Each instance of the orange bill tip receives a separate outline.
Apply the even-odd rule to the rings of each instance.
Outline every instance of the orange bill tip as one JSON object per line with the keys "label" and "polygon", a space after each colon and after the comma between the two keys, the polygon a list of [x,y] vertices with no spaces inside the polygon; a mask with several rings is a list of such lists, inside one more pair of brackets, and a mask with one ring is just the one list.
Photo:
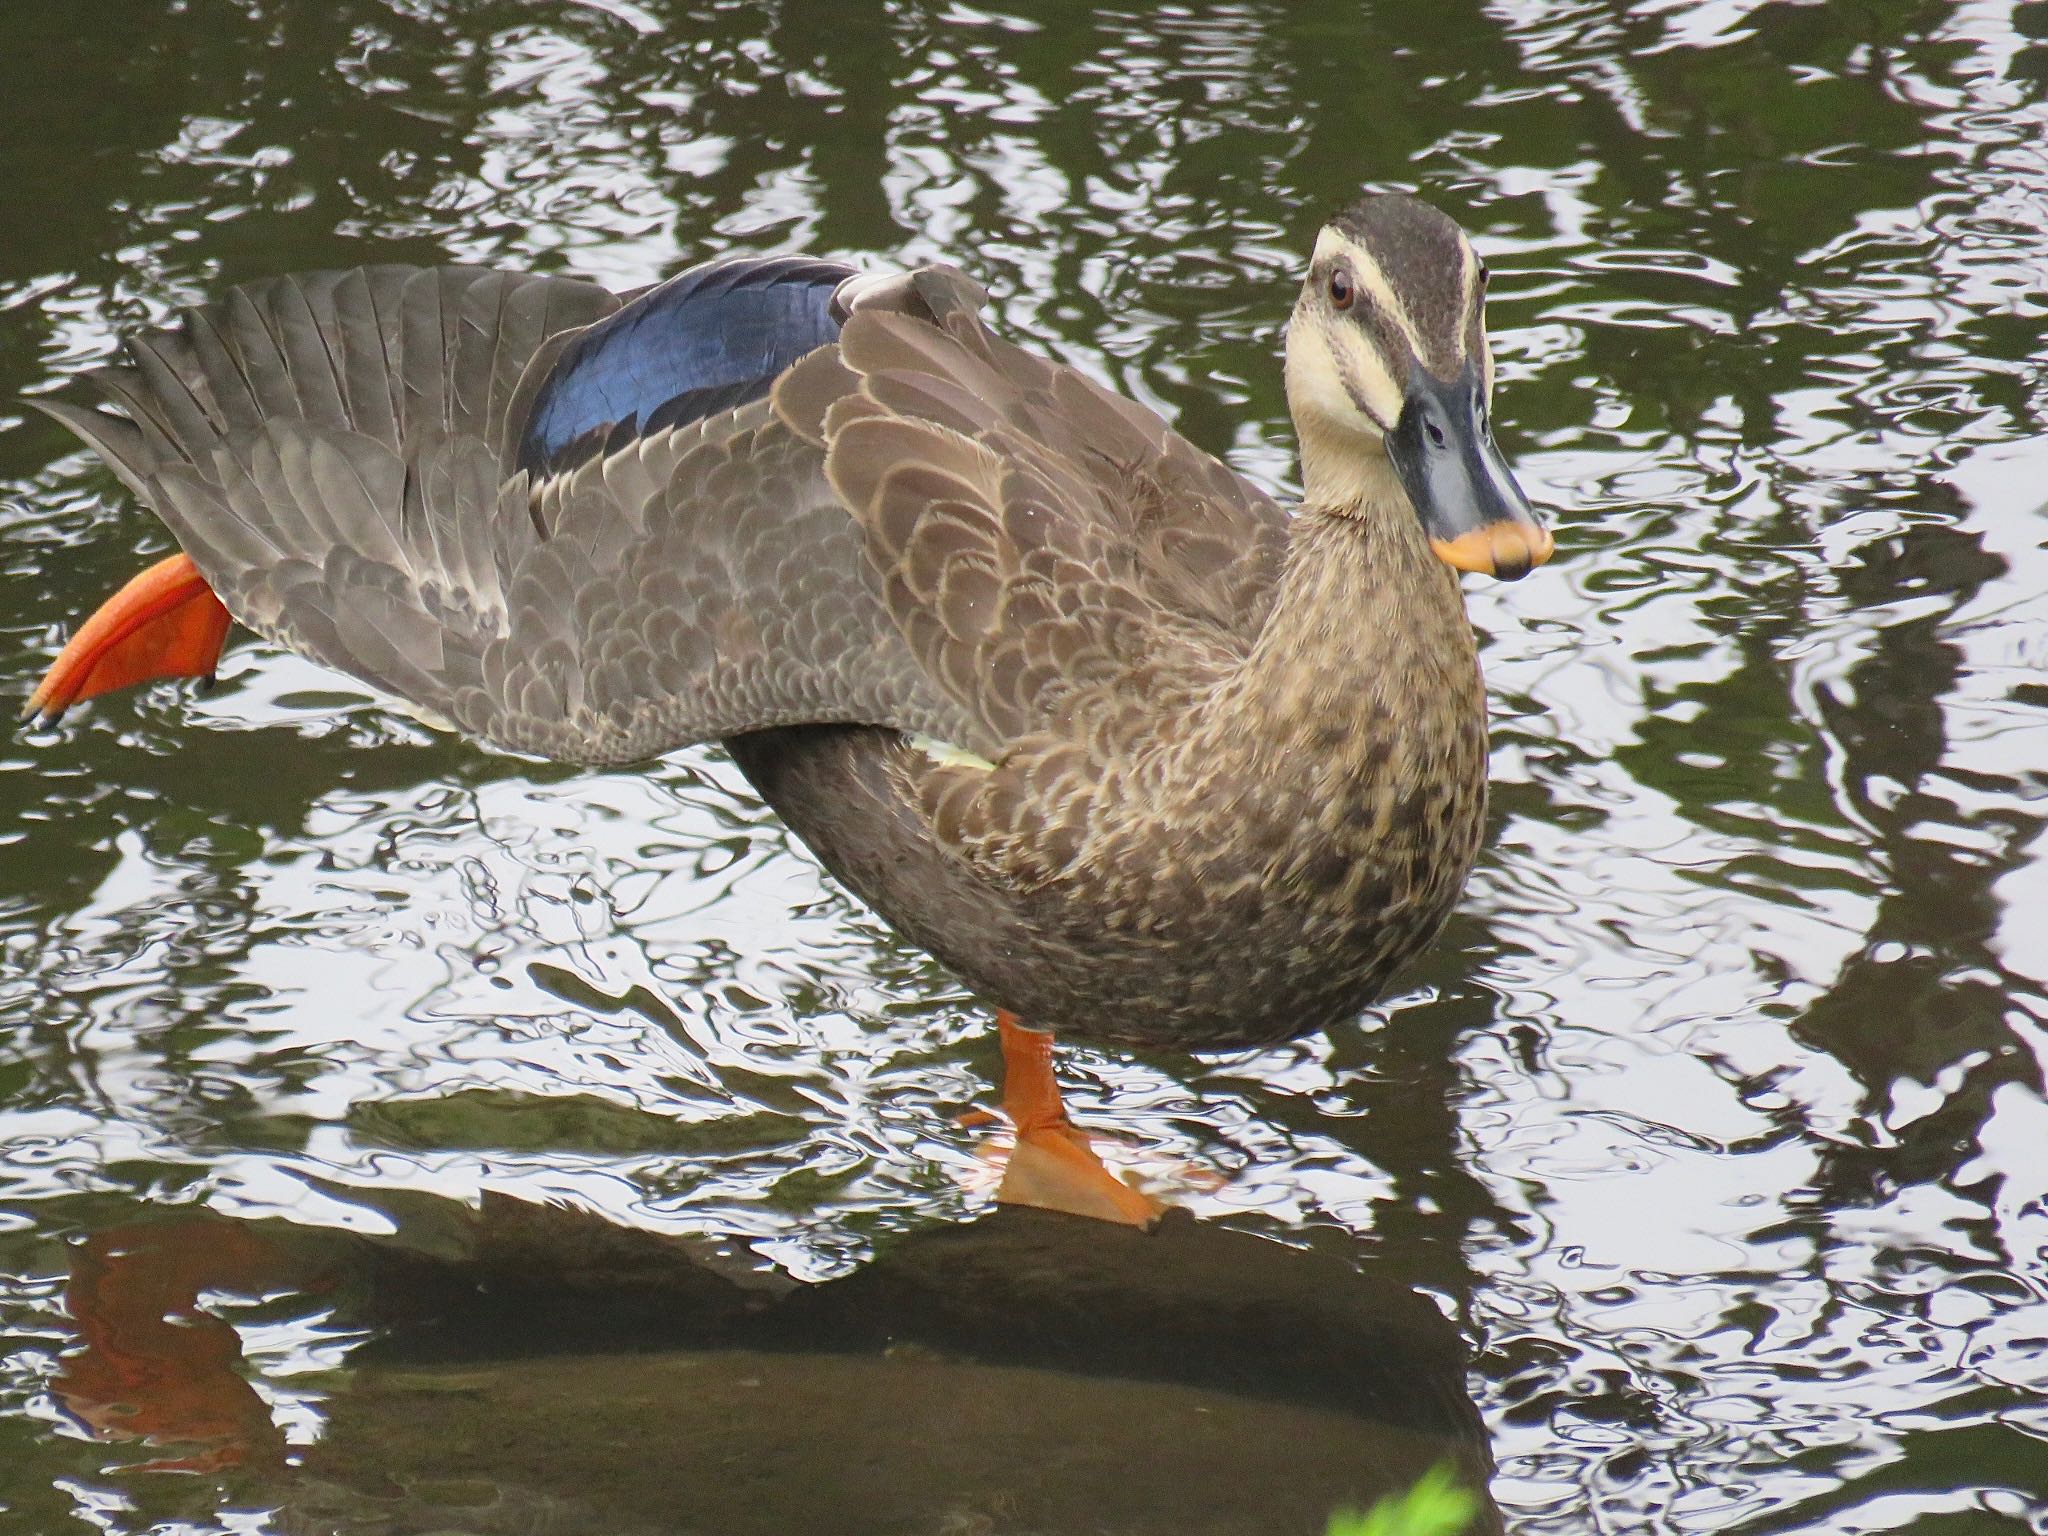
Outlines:
{"label": "orange bill tip", "polygon": [[1455,569],[1515,580],[1548,561],[1554,551],[1554,539],[1547,527],[1519,520],[1490,522],[1451,539],[1431,538],[1431,547],[1439,558]]}

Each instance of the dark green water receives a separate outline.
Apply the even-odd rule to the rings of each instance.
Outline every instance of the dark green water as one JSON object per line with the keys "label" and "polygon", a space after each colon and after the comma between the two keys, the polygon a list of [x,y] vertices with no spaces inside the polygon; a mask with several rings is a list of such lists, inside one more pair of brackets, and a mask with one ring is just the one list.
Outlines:
{"label": "dark green water", "polygon": [[[1276,346],[1320,216],[1366,181],[1416,188],[1464,221],[1493,267],[1500,440],[1559,528],[1559,560],[1516,587],[1471,586],[1496,716],[1492,845],[1443,944],[1386,1004],[1332,1036],[1231,1059],[1068,1051],[1063,1079],[1120,1164],[1174,1184],[1204,1243],[1171,1260],[1069,1231],[1021,1296],[964,1107],[988,1097],[996,1055],[983,1010],[823,879],[708,750],[629,775],[542,771],[431,735],[294,657],[243,644],[212,694],[161,686],[8,742],[0,795],[0,1531],[1296,1531],[1451,1454],[1483,1468],[1505,1526],[1533,1532],[2048,1532],[2048,387],[2048,7],[1995,3],[1257,4],[1169,9],[954,5],[10,0],[0,15],[0,398],[38,390],[109,357],[120,334],[241,278],[391,258],[563,269],[630,287],[727,248],[958,260],[989,281],[1002,325],[1160,407],[1195,439],[1277,486],[1294,473]],[[8,694],[25,696],[61,636],[167,539],[49,423],[0,416],[0,603]],[[132,1432],[175,1423],[177,1341],[214,1340],[211,1445],[270,1447],[221,1473],[126,1471],[191,1452]],[[80,1341],[79,1315],[118,1293],[130,1323],[202,1292],[223,1319]],[[488,1192],[584,1213],[508,1238],[459,1214]],[[127,1360],[135,1400],[88,1413],[80,1373]]]}

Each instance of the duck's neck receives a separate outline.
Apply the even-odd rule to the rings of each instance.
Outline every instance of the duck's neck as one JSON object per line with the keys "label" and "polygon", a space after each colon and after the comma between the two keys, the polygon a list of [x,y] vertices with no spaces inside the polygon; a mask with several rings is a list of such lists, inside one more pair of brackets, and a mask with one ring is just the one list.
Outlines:
{"label": "duck's neck", "polygon": [[1367,497],[1338,505],[1312,499],[1298,512],[1273,609],[1238,677],[1230,685],[1241,739],[1277,752],[1318,751],[1338,773],[1357,770],[1347,739],[1391,735],[1397,756],[1428,758],[1448,749],[1446,738],[1484,731],[1484,698],[1473,637],[1455,574],[1433,555],[1414,513],[1390,474],[1364,483]]}
{"label": "duck's neck", "polygon": [[1297,388],[1290,379],[1289,400],[1298,436],[1304,483],[1304,511],[1322,510],[1328,513],[1369,521],[1403,512],[1412,523],[1415,515],[1384,451],[1368,445],[1353,426],[1334,421],[1314,405],[1313,391]]}
{"label": "duck's neck", "polygon": [[1235,790],[1240,842],[1272,850],[1274,887],[1329,888],[1327,901],[1351,900],[1353,883],[1385,879],[1397,904],[1447,908],[1477,851],[1485,797],[1486,706],[1473,638],[1455,574],[1433,555],[1414,513],[1390,474],[1367,483],[1368,499],[1335,506],[1310,501],[1297,515],[1273,610],[1243,665],[1210,698],[1188,763]]}

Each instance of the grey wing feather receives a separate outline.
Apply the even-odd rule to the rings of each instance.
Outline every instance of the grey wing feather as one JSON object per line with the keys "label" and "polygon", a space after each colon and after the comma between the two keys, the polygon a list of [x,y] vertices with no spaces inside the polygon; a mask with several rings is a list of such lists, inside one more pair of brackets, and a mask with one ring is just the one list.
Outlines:
{"label": "grey wing feather", "polygon": [[989,743],[967,715],[931,685],[869,587],[860,532],[825,481],[822,450],[788,429],[765,399],[589,461],[540,490],[537,506],[547,539],[525,517],[499,519],[501,569],[510,572],[504,633],[485,649],[480,683],[453,700],[456,723],[517,749],[587,760],[626,762],[687,742],[797,722],[858,721]]}
{"label": "grey wing feather", "polygon": [[101,369],[89,378],[116,413],[63,400],[35,402],[86,440],[163,519],[231,613],[244,624],[330,665],[445,715],[455,685],[474,683],[477,653],[503,629],[504,603],[494,402],[510,399],[521,370],[553,331],[587,324],[617,308],[613,296],[588,282],[471,270],[388,266],[265,280],[231,290],[222,301],[187,312],[179,329],[134,338],[127,366]]}
{"label": "grey wing feather", "polygon": [[[804,722],[858,721],[929,733],[995,760],[1021,739],[1049,731],[1094,736],[1106,711],[1141,723],[1163,692],[1197,688],[1240,660],[1262,624],[1285,544],[1285,517],[1268,496],[1173,433],[1156,415],[988,335],[979,318],[983,290],[952,268],[860,281],[840,343],[815,350],[781,375],[767,401],[633,443],[541,486],[530,505],[548,557],[501,553],[527,580],[512,591],[506,640],[462,722],[515,744],[560,755],[557,721],[567,716],[584,751],[635,757],[698,735]],[[494,525],[510,540],[520,525],[508,516]]]}
{"label": "grey wing feather", "polygon": [[966,736],[973,722],[929,683],[870,589],[861,536],[824,479],[822,445],[793,433],[765,401],[641,439],[537,487],[505,469],[519,414],[569,334],[617,308],[615,297],[578,281],[463,270],[384,267],[255,283],[188,315],[181,330],[136,339],[128,366],[103,370],[92,380],[119,414],[63,401],[37,402],[92,446],[165,521],[232,614],[247,626],[511,749],[577,761],[628,762],[692,741],[788,723],[849,719]]}
{"label": "grey wing feather", "polygon": [[250,284],[130,347],[130,364],[92,377],[117,414],[60,401],[37,403],[84,438],[163,518],[232,614],[250,627],[512,749],[581,762],[628,762],[702,739],[795,723],[852,721],[926,732],[992,758],[1029,734],[1087,728],[1078,716],[1211,676],[1241,653],[1261,621],[1284,534],[1273,503],[1141,408],[987,334],[978,317],[981,289],[950,268],[859,281],[843,336],[784,372],[768,399],[632,440],[535,485],[511,470],[512,446],[541,381],[571,335],[617,308],[618,299],[585,282],[469,270],[380,267]]}

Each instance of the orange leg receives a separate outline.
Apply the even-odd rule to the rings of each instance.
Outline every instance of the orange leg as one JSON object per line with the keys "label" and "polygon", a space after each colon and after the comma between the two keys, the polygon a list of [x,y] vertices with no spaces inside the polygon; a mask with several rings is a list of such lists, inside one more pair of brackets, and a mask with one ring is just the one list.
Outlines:
{"label": "orange leg", "polygon": [[75,702],[150,680],[169,677],[210,677],[215,670],[230,624],[229,614],[187,556],[178,553],[138,574],[94,613],[65,646],[29,700],[23,716],[54,719]]}
{"label": "orange leg", "polygon": [[1130,1225],[1149,1226],[1166,1208],[1123,1182],[1102,1163],[1085,1135],[1069,1121],[1052,1068],[1053,1035],[1024,1028],[1015,1015],[999,1009],[997,1017],[1004,1058],[1003,1109],[1015,1127],[1016,1139],[997,1197],[999,1201],[1051,1209]]}

